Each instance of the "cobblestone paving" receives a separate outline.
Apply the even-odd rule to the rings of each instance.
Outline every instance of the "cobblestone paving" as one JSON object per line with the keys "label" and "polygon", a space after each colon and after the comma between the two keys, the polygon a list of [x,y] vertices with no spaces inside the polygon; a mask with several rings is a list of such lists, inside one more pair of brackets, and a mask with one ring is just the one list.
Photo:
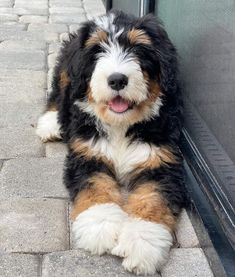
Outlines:
{"label": "cobblestone paving", "polygon": [[[0,0],[0,201],[0,277],[36,276],[51,277],[78,277],[95,276],[100,277],[135,276],[124,271],[118,258],[107,256],[95,257],[85,252],[74,249],[70,232],[70,224],[68,215],[69,207],[68,195],[62,183],[62,175],[63,159],[66,153],[66,147],[61,143],[52,143],[42,144],[35,134],[35,125],[39,116],[43,111],[47,94],[50,89],[50,83],[54,65],[61,41],[67,38],[67,31],[74,32],[78,27],[80,22],[105,12],[100,0]],[[208,277],[213,276],[186,211],[182,212],[176,235],[180,247],[172,250],[169,264],[161,271],[161,276],[167,277],[174,276],[178,277],[193,276]]]}

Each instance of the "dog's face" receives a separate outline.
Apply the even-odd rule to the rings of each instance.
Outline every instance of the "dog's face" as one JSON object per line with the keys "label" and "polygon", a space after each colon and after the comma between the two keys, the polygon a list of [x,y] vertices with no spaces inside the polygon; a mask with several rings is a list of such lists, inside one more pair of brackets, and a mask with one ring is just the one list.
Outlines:
{"label": "dog's face", "polygon": [[[86,97],[77,104],[85,111],[99,118],[103,122],[110,125],[118,125],[129,126],[135,123],[150,119],[158,115],[162,102],[163,93],[160,81],[161,75],[161,62],[159,58],[161,55],[161,46],[156,48],[156,43],[162,39],[158,33],[157,29],[153,32],[154,27],[157,27],[157,23],[153,17],[140,18],[140,19],[128,17],[122,14],[111,13],[94,20],[90,26],[89,33],[83,43],[83,59],[88,63],[83,65],[91,70],[85,70],[89,76],[86,76],[87,84]],[[156,42],[156,35],[159,36]]]}

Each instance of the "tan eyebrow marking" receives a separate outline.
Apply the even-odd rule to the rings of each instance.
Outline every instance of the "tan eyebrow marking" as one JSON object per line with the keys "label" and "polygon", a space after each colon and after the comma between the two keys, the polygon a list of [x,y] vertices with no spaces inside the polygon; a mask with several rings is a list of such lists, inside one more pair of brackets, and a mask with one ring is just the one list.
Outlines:
{"label": "tan eyebrow marking", "polygon": [[86,47],[88,47],[92,46],[101,42],[103,42],[107,41],[108,37],[106,32],[102,30],[98,30],[91,34],[91,35],[88,39],[85,44]]}
{"label": "tan eyebrow marking", "polygon": [[60,78],[59,85],[60,83],[60,88],[63,89],[70,83],[70,80],[66,71],[62,71],[60,74]]}
{"label": "tan eyebrow marking", "polygon": [[151,41],[149,37],[143,30],[137,29],[133,29],[129,31],[128,32],[127,36],[131,44],[149,44],[147,45],[151,44]]}

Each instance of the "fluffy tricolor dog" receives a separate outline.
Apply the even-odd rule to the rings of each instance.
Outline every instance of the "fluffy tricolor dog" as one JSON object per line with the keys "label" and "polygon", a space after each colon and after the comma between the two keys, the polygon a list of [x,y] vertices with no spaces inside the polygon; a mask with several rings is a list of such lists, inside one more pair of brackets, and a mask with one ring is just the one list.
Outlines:
{"label": "fluffy tricolor dog", "polygon": [[173,241],[173,233],[177,217],[185,201],[183,182],[182,157],[177,145],[181,131],[181,119],[182,115],[181,100],[177,77],[177,64],[176,51],[160,23],[151,15],[139,18],[115,11],[91,21],[85,22],[76,33],[70,35],[70,40],[64,43],[54,73],[53,88],[48,101],[47,110],[38,122],[37,133],[43,141],[63,138],[68,144],[69,152],[66,159],[66,167],[64,175],[64,181],[74,205],[71,214],[73,221],[73,231],[77,247],[88,250],[94,254],[110,253],[122,257],[124,268],[137,274],[155,274],[167,260]]}

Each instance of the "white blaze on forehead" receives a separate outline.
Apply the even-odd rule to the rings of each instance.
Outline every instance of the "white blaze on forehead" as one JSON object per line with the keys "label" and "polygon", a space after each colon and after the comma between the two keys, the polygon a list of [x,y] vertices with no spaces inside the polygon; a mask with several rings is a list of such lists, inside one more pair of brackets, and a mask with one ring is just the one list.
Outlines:
{"label": "white blaze on forehead", "polygon": [[109,15],[105,15],[95,18],[94,21],[98,27],[99,26],[102,29],[108,32],[114,32],[115,30],[115,25],[113,23],[115,16],[114,14],[110,13]]}

